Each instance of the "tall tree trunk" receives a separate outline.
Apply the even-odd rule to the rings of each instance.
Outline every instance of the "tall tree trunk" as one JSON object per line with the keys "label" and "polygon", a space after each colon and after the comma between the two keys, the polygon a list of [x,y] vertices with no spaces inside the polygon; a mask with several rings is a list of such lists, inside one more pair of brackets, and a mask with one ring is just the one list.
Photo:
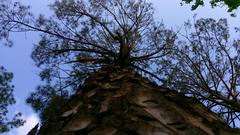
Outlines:
{"label": "tall tree trunk", "polygon": [[129,50],[130,50],[126,44],[122,43],[121,43],[120,47],[120,51],[118,60],[119,64],[122,68],[129,67],[130,65],[130,57]]}
{"label": "tall tree trunk", "polygon": [[61,116],[56,116],[55,121],[48,121],[44,123],[36,134],[37,135],[239,135],[240,131],[229,128],[226,123],[215,114],[211,112],[195,99],[182,95],[174,91],[161,87],[157,86],[148,80],[133,72],[126,69],[122,69],[115,67],[108,67],[99,71],[86,80],[85,87],[80,89],[77,94],[72,97],[65,106],[63,106]]}
{"label": "tall tree trunk", "polygon": [[117,62],[120,67],[125,68],[126,68],[130,66],[130,49],[128,45],[128,42],[127,37],[124,37],[128,35],[123,36],[118,32],[116,32],[118,43],[119,41],[120,47]]}

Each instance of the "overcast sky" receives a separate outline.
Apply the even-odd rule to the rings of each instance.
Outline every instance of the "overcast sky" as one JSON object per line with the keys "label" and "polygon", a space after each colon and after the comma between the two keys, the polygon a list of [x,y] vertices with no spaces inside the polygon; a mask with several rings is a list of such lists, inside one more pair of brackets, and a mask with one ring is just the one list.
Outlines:
{"label": "overcast sky", "polygon": [[[24,127],[14,130],[4,135],[25,135],[39,120],[37,116],[30,107],[25,104],[25,100],[29,93],[34,90],[36,86],[41,82],[38,76],[38,71],[30,57],[31,52],[33,47],[33,44],[38,42],[38,34],[34,33],[19,33],[17,34],[13,34],[12,37],[15,45],[11,48],[5,47],[0,43],[0,65],[4,66],[7,70],[14,73],[13,85],[15,85],[15,89],[14,94],[18,103],[11,107],[10,106],[10,111],[12,114],[19,111],[23,113],[24,118],[27,122]],[[210,17],[216,19],[223,18],[227,18],[231,29],[231,34],[236,35],[233,30],[234,27],[240,26],[239,17],[230,17],[226,7],[211,9],[208,3],[204,8],[200,8],[195,11],[190,11],[190,5],[180,6],[180,0],[146,0],[152,2],[155,9],[155,17],[159,22],[162,21],[166,24],[167,27],[175,29],[179,28],[183,23],[189,19],[193,18],[193,15],[197,13],[197,18],[208,18]],[[36,14],[42,13],[43,14],[49,14],[49,11],[47,5],[54,0],[17,0],[19,1],[32,6],[32,11]]]}

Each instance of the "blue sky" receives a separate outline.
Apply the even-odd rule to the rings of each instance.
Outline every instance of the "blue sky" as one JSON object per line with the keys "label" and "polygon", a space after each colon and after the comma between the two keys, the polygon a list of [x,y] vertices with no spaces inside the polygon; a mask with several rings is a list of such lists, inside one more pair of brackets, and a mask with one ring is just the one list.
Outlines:
{"label": "blue sky", "polygon": [[[4,66],[7,70],[14,73],[13,83],[15,86],[15,90],[14,94],[18,103],[10,107],[10,113],[12,114],[19,111],[23,113],[24,118],[27,122],[24,127],[18,128],[5,135],[25,135],[39,120],[37,116],[30,107],[25,104],[25,100],[29,93],[34,90],[36,86],[40,83],[40,78],[39,80],[38,73],[39,69],[36,68],[33,61],[31,60],[30,56],[33,46],[33,44],[38,42],[38,34],[30,32],[32,33],[17,33],[11,35],[15,45],[11,48],[6,47],[0,44],[0,65]],[[231,29],[231,34],[238,36],[234,34],[233,27],[240,26],[240,15],[237,11],[238,17],[230,17],[226,7],[211,9],[209,5],[206,3],[207,7],[197,9],[196,11],[190,11],[190,5],[180,6],[180,0],[146,0],[152,2],[155,9],[155,17],[159,22],[162,21],[166,24],[167,27],[175,29],[179,28],[185,21],[192,18],[196,12],[198,18],[204,17],[205,18],[209,17],[217,19],[222,18],[227,18]],[[42,13],[43,14],[49,14],[49,11],[47,5],[55,0],[17,0],[26,4],[31,5],[32,11],[36,14]]]}

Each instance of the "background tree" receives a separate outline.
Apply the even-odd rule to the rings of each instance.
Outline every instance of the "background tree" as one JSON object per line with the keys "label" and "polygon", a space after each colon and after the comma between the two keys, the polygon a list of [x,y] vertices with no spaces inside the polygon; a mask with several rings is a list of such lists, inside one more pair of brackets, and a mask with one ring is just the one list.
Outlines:
{"label": "background tree", "polygon": [[[228,12],[232,12],[237,9],[240,5],[240,0],[210,0],[210,5],[211,3],[212,8],[219,6],[221,6],[226,5],[228,8]],[[203,1],[205,0],[182,0],[182,4],[184,3],[188,4],[192,4],[192,10],[194,10],[198,8],[199,6],[203,6],[205,2]],[[232,15],[234,15],[233,13]]]}
{"label": "background tree", "polygon": [[[8,120],[9,116],[7,116],[8,112],[8,107],[16,103],[13,93],[14,87],[11,83],[13,76],[13,74],[9,72],[7,72],[5,68],[1,66],[0,67],[0,133],[6,132],[10,130],[11,128],[18,127],[23,125],[25,121],[20,118],[21,114],[21,113],[16,114],[12,120]],[[0,22],[0,40],[6,41],[7,42],[3,42],[6,46],[11,47],[13,43],[13,42],[9,40],[8,35],[9,34],[5,29],[5,23]],[[0,0],[0,12],[5,12],[7,5],[11,4],[3,0]],[[3,17],[5,15],[1,14],[0,15],[0,17]]]}
{"label": "background tree", "polygon": [[7,107],[14,104],[16,102],[13,95],[13,85],[11,85],[11,81],[13,77],[13,74],[6,71],[6,69],[1,66],[0,67],[0,133],[6,132],[10,129],[14,127],[18,127],[22,125],[23,125],[24,121],[18,117],[22,116],[21,115],[21,113],[16,114],[14,118],[11,120],[9,120],[7,116],[8,112],[8,108]]}
{"label": "background tree", "polygon": [[229,33],[227,21],[226,19],[220,19],[218,22],[213,19],[209,18],[207,19],[200,19],[194,22],[194,24],[186,23],[184,32],[178,34],[182,36],[185,40],[179,40],[176,46],[173,60],[174,64],[171,68],[169,67],[172,71],[168,78],[168,86],[174,89],[179,90],[187,95],[192,96],[196,98],[203,103],[212,110],[217,113],[221,116],[225,118],[229,124],[235,127],[236,126],[235,122],[240,120],[239,113],[240,103],[239,99],[240,85],[240,49],[239,40],[231,40]]}

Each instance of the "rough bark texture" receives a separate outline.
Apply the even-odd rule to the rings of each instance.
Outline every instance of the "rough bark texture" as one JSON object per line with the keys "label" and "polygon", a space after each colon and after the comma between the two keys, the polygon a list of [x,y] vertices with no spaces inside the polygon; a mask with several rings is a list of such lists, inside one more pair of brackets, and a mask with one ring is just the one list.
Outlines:
{"label": "rough bark texture", "polygon": [[30,135],[240,135],[240,131],[237,129],[230,129],[225,122],[215,114],[211,112],[195,99],[184,96],[172,90],[156,86],[156,85],[144,78],[126,69],[112,68],[106,68],[99,71],[86,80],[86,86],[79,91],[62,109],[61,116],[56,116],[55,120],[44,123],[41,127],[39,131]]}

